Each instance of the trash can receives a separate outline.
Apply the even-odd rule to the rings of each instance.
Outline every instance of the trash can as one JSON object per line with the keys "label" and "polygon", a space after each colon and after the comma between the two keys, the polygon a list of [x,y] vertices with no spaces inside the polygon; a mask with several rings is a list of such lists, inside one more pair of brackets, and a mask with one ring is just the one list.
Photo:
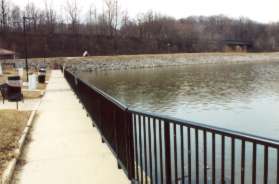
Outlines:
{"label": "trash can", "polygon": [[38,82],[41,83],[45,83],[46,73],[46,69],[45,68],[41,68],[39,69]]}
{"label": "trash can", "polygon": [[55,70],[59,69],[59,66],[56,62],[53,67]]}
{"label": "trash can", "polygon": [[8,79],[8,94],[9,100],[14,101],[19,101],[22,99],[20,98],[21,92],[21,81],[20,76],[9,76]]}

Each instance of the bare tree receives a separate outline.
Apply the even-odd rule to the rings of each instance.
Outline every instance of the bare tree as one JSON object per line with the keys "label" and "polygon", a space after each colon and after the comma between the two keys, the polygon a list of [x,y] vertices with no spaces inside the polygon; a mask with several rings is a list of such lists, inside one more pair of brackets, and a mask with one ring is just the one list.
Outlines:
{"label": "bare tree", "polygon": [[48,31],[48,32],[53,33],[55,30],[55,25],[57,20],[57,16],[55,10],[53,8],[51,3],[49,3],[49,0],[45,0],[44,14],[43,17],[45,20],[46,27]]}
{"label": "bare tree", "polygon": [[119,17],[119,4],[118,0],[105,0],[105,7],[104,14],[106,19],[107,27],[107,28],[109,32],[110,36],[114,36],[116,34],[118,25]]}
{"label": "bare tree", "polygon": [[89,8],[88,13],[87,11],[86,24],[87,30],[91,35],[96,34],[96,30],[95,28],[98,20],[97,11],[96,7],[93,5],[92,4]]}
{"label": "bare tree", "polygon": [[24,16],[29,17],[33,18],[32,19],[32,21],[30,21],[33,25],[34,31],[38,30],[37,29],[37,25],[39,18],[39,11],[33,2],[30,3],[29,1],[25,7]]}
{"label": "bare tree", "polygon": [[71,25],[71,29],[73,33],[78,33],[79,31],[79,16],[80,10],[77,3],[77,0],[68,0],[66,4],[66,10],[69,20],[69,21]]}
{"label": "bare tree", "polygon": [[[22,10],[17,6],[13,5],[10,0],[0,0],[0,39],[5,41],[4,45],[16,45],[19,51],[22,47],[22,16],[29,16],[35,19],[27,22],[27,29],[33,27],[36,29],[36,34],[32,34],[29,29],[29,37],[33,43],[30,47],[30,54],[33,56],[42,56],[46,54],[50,56],[81,55],[82,49],[86,49],[95,54],[119,54],[171,52],[192,52],[215,51],[222,51],[223,44],[226,40],[249,41],[253,44],[253,48],[257,51],[279,51],[279,24],[261,24],[246,18],[234,19],[222,15],[212,16],[194,16],[181,19],[177,19],[158,13],[151,11],[141,14],[135,19],[130,18],[127,12],[122,12],[118,0],[103,0],[104,4],[102,11],[97,11],[96,7],[92,5],[86,11],[82,11],[78,0],[67,0],[67,3],[59,10],[53,7],[50,0],[44,0],[45,8],[42,10],[36,7],[34,3],[28,3],[26,7]],[[80,12],[87,12],[85,19],[80,16]]]}
{"label": "bare tree", "polygon": [[7,27],[8,16],[9,12],[9,4],[7,0],[1,0],[0,3],[1,3],[0,6],[1,6],[0,9],[1,7],[0,15],[1,31],[6,31]]}
{"label": "bare tree", "polygon": [[11,30],[16,31],[21,31],[21,22],[22,20],[21,11],[19,7],[20,6],[15,6],[14,4],[11,8],[10,14],[9,16],[10,24],[9,22],[10,28]]}

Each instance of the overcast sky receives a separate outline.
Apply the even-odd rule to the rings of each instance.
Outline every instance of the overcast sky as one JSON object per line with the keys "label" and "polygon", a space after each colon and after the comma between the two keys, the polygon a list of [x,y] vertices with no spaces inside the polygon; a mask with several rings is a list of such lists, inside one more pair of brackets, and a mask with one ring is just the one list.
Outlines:
{"label": "overcast sky", "polygon": [[[119,0],[122,10],[127,10],[131,17],[135,17],[137,14],[152,10],[178,18],[186,17],[193,15],[206,15],[204,16],[221,14],[236,18],[241,17],[247,17],[256,21],[266,23],[279,21],[279,0]],[[88,8],[91,4],[95,4],[95,5],[100,11],[103,5],[102,0],[77,0],[79,3],[81,8],[84,9]],[[67,0],[48,0],[52,1],[53,7],[59,10],[63,9]],[[28,3],[28,0],[10,0],[15,4],[19,5],[23,7]],[[34,2],[39,7],[43,7],[44,0],[29,0],[30,2]]]}

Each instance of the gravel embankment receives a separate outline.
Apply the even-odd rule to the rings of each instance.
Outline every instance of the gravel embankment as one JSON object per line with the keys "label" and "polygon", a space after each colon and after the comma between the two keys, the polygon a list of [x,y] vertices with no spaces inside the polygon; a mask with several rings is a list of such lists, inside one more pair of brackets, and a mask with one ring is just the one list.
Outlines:
{"label": "gravel embankment", "polygon": [[68,58],[68,66],[74,70],[85,71],[108,70],[123,70],[130,69],[147,68],[154,67],[177,66],[197,64],[208,64],[231,63],[238,63],[261,62],[279,62],[279,53],[259,53],[237,54],[204,53],[202,54],[190,54],[156,55],[122,56],[100,57],[78,58]]}
{"label": "gravel embankment", "polygon": [[[123,70],[128,69],[147,68],[154,67],[175,66],[179,66],[191,64],[206,64],[229,63],[236,63],[259,62],[279,62],[279,52],[274,52],[272,53],[195,53],[173,54],[161,54],[139,55],[129,55],[107,56],[78,57],[71,57],[49,58],[45,60],[41,58],[29,59],[29,64],[31,67],[40,64],[46,64],[49,66],[57,66],[64,63],[70,68],[74,70],[86,71],[105,70]],[[18,59],[15,63],[20,66],[24,66],[25,64],[24,60]]]}

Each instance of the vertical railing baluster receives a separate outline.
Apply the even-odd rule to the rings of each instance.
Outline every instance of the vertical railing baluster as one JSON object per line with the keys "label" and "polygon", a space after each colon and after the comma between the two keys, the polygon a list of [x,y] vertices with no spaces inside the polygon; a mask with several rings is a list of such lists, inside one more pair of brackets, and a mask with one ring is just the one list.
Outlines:
{"label": "vertical railing baluster", "polygon": [[155,183],[157,184],[158,182],[158,171],[157,166],[158,168],[157,159],[157,135],[156,124],[156,120],[157,119],[153,118],[153,132],[154,138],[153,142],[154,148],[154,156],[155,166],[154,164],[155,170]]}
{"label": "vertical railing baluster", "polygon": [[159,141],[160,155],[159,153],[160,157],[160,176],[161,182],[159,183],[163,183],[163,179],[164,181],[163,176],[164,178],[163,169],[163,158],[162,153],[163,155],[162,151],[163,153],[162,148],[162,124],[161,120],[158,120],[159,122],[158,121],[159,125]]}
{"label": "vertical railing baluster", "polygon": [[112,119],[111,123],[113,128],[112,127],[113,131],[113,134],[112,141],[115,146],[115,150],[117,158],[118,165],[118,169],[121,169],[121,167],[119,163],[119,161],[121,157],[121,152],[119,146],[120,148],[121,143],[119,141],[119,137],[122,135],[117,132],[116,122],[117,124],[116,119],[116,109],[114,108],[112,108]]}
{"label": "vertical railing baluster", "polygon": [[181,139],[180,137],[181,141],[181,174],[182,184],[185,184],[184,177],[185,179],[184,168],[185,163],[184,154],[184,130],[183,125],[180,125],[180,135]]}
{"label": "vertical railing baluster", "polygon": [[233,136],[231,139],[231,184],[234,184],[235,182],[235,139]]}
{"label": "vertical railing baluster", "polygon": [[215,133],[212,133],[212,183],[215,184],[216,182],[216,176],[215,172],[216,164],[216,155],[215,140]]}
{"label": "vertical railing baluster", "polygon": [[135,164],[134,159],[135,161],[134,151],[135,153],[134,144],[134,137],[133,139],[134,134],[133,129],[134,129],[133,118],[133,114],[127,110],[126,111],[126,124],[128,128],[128,146],[127,145],[128,153],[128,178],[133,181],[135,178]]}
{"label": "vertical railing baluster", "polygon": [[139,132],[139,152],[140,156],[139,154],[140,160],[140,183],[143,184],[143,162],[142,158],[143,160],[142,156],[143,158],[142,142],[142,126],[141,117],[139,114],[138,116]]}
{"label": "vertical railing baluster", "polygon": [[279,184],[279,148],[277,148],[277,184]]}
{"label": "vertical railing baluster", "polygon": [[[149,173],[150,177],[150,182],[153,183],[153,169],[152,164],[153,166],[152,162],[153,163],[152,155],[152,151],[151,138],[151,134],[152,136],[151,131],[151,126],[150,117],[148,117],[148,133],[149,137],[148,135],[149,139],[149,164],[150,168],[149,166],[150,174]],[[153,146],[155,146],[154,144]]]}
{"label": "vertical railing baluster", "polygon": [[187,127],[188,144],[187,150],[188,154],[188,183],[191,184],[192,182],[192,177],[191,173],[192,175],[191,168],[192,167],[191,164],[192,161],[191,156],[191,131],[190,127]]}
{"label": "vertical railing baluster", "polygon": [[268,182],[268,147],[266,144],[264,147],[264,184],[267,184]]}
{"label": "vertical railing baluster", "polygon": [[246,149],[245,145],[245,141],[243,139],[241,142],[241,184],[244,184],[245,182],[245,152],[246,154],[245,147]]}
{"label": "vertical railing baluster", "polygon": [[144,171],[145,175],[145,183],[148,184],[147,181],[148,183],[147,164],[147,147],[146,132],[146,118],[147,117],[143,116],[143,128],[144,132],[143,130],[144,136],[143,134],[144,138],[144,167],[145,173]]}
{"label": "vertical railing baluster", "polygon": [[176,131],[177,133],[176,128],[177,128],[175,123],[174,125],[173,123],[173,131],[174,147],[174,163],[175,179],[175,183],[179,182],[178,181],[177,164],[178,166],[177,161],[177,138]]}
{"label": "vertical railing baluster", "polygon": [[[103,124],[104,120],[104,114],[103,116],[104,112],[104,107],[105,105],[102,98],[100,98],[100,132],[101,136],[104,136],[103,135],[104,131],[103,130],[104,122]],[[104,143],[103,137],[102,137],[101,138],[102,143]]]}
{"label": "vertical railing baluster", "polygon": [[166,179],[166,184],[170,184],[172,183],[171,168],[171,145],[170,128],[170,123],[166,121],[165,120],[164,128],[165,144],[165,163]]}
{"label": "vertical railing baluster", "polygon": [[203,138],[204,150],[204,184],[207,184],[207,133],[205,129],[203,132],[203,136],[204,140]]}
{"label": "vertical railing baluster", "polygon": [[134,125],[134,132],[135,136],[134,134],[135,140],[135,153],[136,169],[136,180],[139,180],[139,172],[138,165],[139,167],[138,163],[139,165],[138,160],[138,128],[137,124],[138,124],[136,121],[136,116],[138,115],[134,114],[133,113]]}
{"label": "vertical railing baluster", "polygon": [[199,184],[199,139],[198,130],[199,129],[195,128],[195,144],[196,160],[196,184]]}
{"label": "vertical railing baluster", "polygon": [[221,183],[224,184],[225,184],[225,137],[223,134],[221,140],[222,141],[221,146]]}
{"label": "vertical railing baluster", "polygon": [[252,184],[256,184],[256,174],[257,160],[257,144],[255,143],[253,143],[253,147],[252,156],[253,154],[252,159]]}

